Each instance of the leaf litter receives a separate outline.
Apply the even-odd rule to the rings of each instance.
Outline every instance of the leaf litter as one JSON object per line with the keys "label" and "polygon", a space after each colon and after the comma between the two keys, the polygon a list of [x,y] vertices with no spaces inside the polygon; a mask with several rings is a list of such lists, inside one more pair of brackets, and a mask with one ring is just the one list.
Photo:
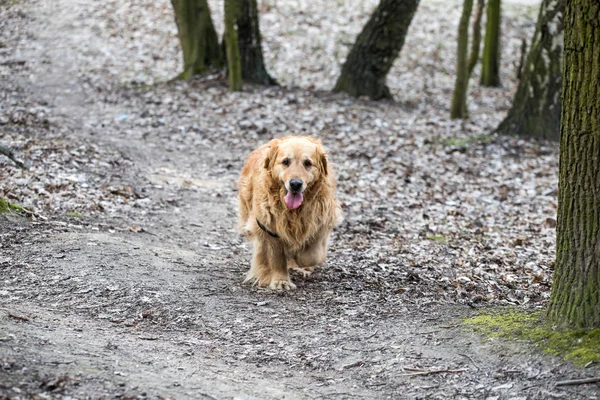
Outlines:
{"label": "leaf litter", "polygon": [[[88,129],[98,136],[107,124],[113,124],[125,140],[159,139],[167,152],[178,153],[195,146],[233,148],[237,151],[211,171],[214,179],[234,181],[246,152],[273,137],[291,133],[315,135],[324,141],[335,164],[346,221],[335,233],[329,266],[343,277],[403,298],[433,298],[442,302],[518,304],[541,304],[548,298],[555,247],[557,146],[491,134],[510,104],[520,37],[530,33],[534,22],[519,8],[509,9],[504,18],[502,88],[483,88],[477,85],[477,69],[471,83],[469,121],[451,121],[447,111],[453,79],[454,30],[459,10],[451,4],[423,3],[413,22],[405,46],[388,79],[397,104],[356,100],[322,91],[331,88],[350,44],[377,2],[365,2],[358,8],[349,2],[260,3],[267,68],[286,88],[246,87],[245,93],[229,93],[220,79],[202,78],[189,83],[161,84],[181,67],[177,40],[169,2],[106,2],[87,9],[78,23],[101,37],[101,49],[78,53],[77,74],[97,100],[110,104],[117,102],[121,111],[116,115],[89,116]],[[70,128],[54,122],[50,106],[33,102],[21,86],[8,83],[0,119],[6,128],[1,139],[34,165],[31,170],[17,169],[4,159],[1,195],[47,215],[71,212],[125,214],[156,207],[143,193],[153,186],[135,189],[121,178],[124,169],[130,168],[133,162],[108,146],[69,140]],[[222,3],[211,3],[216,28],[221,30]],[[233,184],[221,188],[219,196],[235,197]]]}
{"label": "leaf litter", "polygon": [[[519,304],[544,302],[548,295],[554,256],[554,223],[556,211],[557,145],[496,136],[491,133],[511,102],[520,37],[530,34],[534,21],[523,16],[523,8],[510,8],[504,17],[502,89],[478,87],[477,69],[472,80],[469,104],[471,119],[465,122],[449,120],[447,110],[453,82],[454,32],[459,10],[454,4],[424,3],[414,19],[405,46],[388,79],[398,104],[377,103],[321,92],[332,87],[348,49],[376,2],[365,2],[356,8],[352,2],[261,2],[261,14],[267,68],[288,89],[250,87],[242,94],[229,93],[220,81],[210,78],[170,85],[140,86],[168,80],[181,67],[175,28],[168,2],[109,2],[92,6],[79,22],[103,38],[102,55],[92,51],[78,55],[78,73],[105,102],[118,101],[122,111],[115,117],[122,136],[135,139],[159,138],[168,151],[179,152],[191,146],[232,147],[240,150],[217,178],[234,181],[245,152],[274,136],[292,133],[311,134],[322,138],[335,162],[339,181],[339,196],[346,213],[346,223],[335,233],[330,266],[340,273],[406,298],[434,298],[439,301],[484,302]],[[104,171],[129,167],[130,161],[92,144],[78,147],[64,138],[69,134],[52,125],[48,130],[66,141],[50,154],[20,130],[7,141],[35,162],[33,171],[13,171],[4,192],[30,207],[50,212],[77,210],[127,212],[133,206],[152,207],[144,198],[114,185]],[[211,3],[215,24],[220,31],[222,3]],[[47,109],[29,107],[35,123],[46,118]],[[92,131],[101,132],[105,119],[89,122]],[[22,109],[4,111],[5,118],[18,119]],[[220,195],[235,197],[231,184]]]}

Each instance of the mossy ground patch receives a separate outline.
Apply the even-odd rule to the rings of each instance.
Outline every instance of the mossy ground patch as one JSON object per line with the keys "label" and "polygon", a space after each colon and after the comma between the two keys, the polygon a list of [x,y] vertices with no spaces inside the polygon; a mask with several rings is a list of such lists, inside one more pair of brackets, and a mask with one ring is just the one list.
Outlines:
{"label": "mossy ground patch", "polygon": [[512,340],[526,341],[539,348],[545,353],[557,356],[578,366],[583,366],[590,362],[600,362],[600,329],[586,330],[558,331],[547,325],[544,318],[544,313],[539,311],[531,312],[514,309],[485,311],[476,316],[465,319],[464,323],[478,333],[490,338],[495,337]]}
{"label": "mossy ground patch", "polygon": [[4,198],[0,198],[0,212],[8,212],[15,211],[17,212],[24,211],[23,207],[13,204],[9,202]]}

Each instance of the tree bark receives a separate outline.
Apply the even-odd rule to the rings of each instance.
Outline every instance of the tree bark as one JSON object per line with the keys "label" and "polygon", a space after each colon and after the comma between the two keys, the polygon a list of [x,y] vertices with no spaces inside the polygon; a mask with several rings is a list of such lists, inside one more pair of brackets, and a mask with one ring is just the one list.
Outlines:
{"label": "tree bark", "polygon": [[486,16],[487,18],[486,25],[486,30],[482,60],[482,65],[481,84],[484,86],[500,86],[499,72],[500,52],[500,33],[501,5],[501,0],[488,0]]}
{"label": "tree bark", "polygon": [[241,63],[242,77],[244,81],[264,85],[276,85],[277,83],[268,73],[265,66],[262,50],[258,11],[257,0],[240,0],[240,11],[237,17],[238,37],[239,51],[241,59]]}
{"label": "tree bark", "polygon": [[468,84],[468,78],[467,57],[469,34],[468,30],[469,26],[469,21],[473,5],[473,0],[464,0],[462,13],[458,28],[457,51],[457,56],[456,77],[451,106],[451,119],[463,118],[467,118],[468,113],[466,103]]}
{"label": "tree bark", "polygon": [[563,23],[565,7],[567,0],[544,0],[541,6],[535,33],[532,40],[523,75],[516,92],[512,106],[507,116],[497,128],[498,133],[540,138],[558,141],[560,136],[560,115],[561,111],[560,96],[562,81]]}
{"label": "tree bark", "polygon": [[393,98],[386,84],[386,77],[394,62],[403,46],[408,29],[420,0],[382,0],[359,35],[344,64],[340,75],[334,88],[335,93],[342,91],[354,96],[368,96],[374,100],[385,98]]}
{"label": "tree bark", "polygon": [[175,15],[175,19],[178,29],[178,34],[183,55],[184,68],[182,73],[177,77],[182,79],[189,80],[192,76],[206,72],[210,67],[221,68],[223,65],[223,57],[219,46],[218,37],[212,22],[210,11],[206,0],[171,0]]}
{"label": "tree bark", "polygon": [[242,91],[242,74],[239,48],[238,41],[238,32],[236,24],[236,20],[240,12],[241,5],[240,3],[245,0],[224,0],[224,12],[225,26],[224,39],[226,47],[227,63],[229,86],[232,91]]}
{"label": "tree bark", "polygon": [[468,80],[471,75],[473,70],[479,59],[480,48],[481,40],[481,19],[485,3],[485,0],[477,0],[477,6],[474,13],[473,24],[473,39],[471,43],[471,51],[469,56],[468,65]]}
{"label": "tree bark", "polygon": [[557,239],[557,255],[553,289],[547,314],[549,322],[561,328],[600,328],[600,91],[600,7],[597,0],[568,0],[564,20],[564,56],[560,150]]}

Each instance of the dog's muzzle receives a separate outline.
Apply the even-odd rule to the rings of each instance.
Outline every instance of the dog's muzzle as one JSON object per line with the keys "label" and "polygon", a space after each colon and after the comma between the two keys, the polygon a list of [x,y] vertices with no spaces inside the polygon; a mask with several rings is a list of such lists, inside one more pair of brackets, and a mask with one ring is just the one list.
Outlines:
{"label": "dog's muzzle", "polygon": [[297,193],[301,192],[303,185],[303,181],[300,179],[291,179],[289,182],[289,187],[291,192],[293,193]]}

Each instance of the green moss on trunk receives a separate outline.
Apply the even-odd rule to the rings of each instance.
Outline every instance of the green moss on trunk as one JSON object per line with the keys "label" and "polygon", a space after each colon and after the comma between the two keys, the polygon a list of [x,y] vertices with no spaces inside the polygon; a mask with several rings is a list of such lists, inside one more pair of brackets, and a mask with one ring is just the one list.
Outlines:
{"label": "green moss on trunk", "polygon": [[462,13],[458,28],[456,77],[451,106],[451,119],[463,118],[467,118],[468,114],[466,102],[468,83],[467,55],[469,35],[468,31],[470,15],[471,15],[473,4],[473,0],[464,0]]}
{"label": "green moss on trunk", "polygon": [[334,88],[335,92],[345,92],[354,97],[367,96],[374,100],[385,98],[392,99],[391,93],[386,85],[386,77],[389,71],[403,46],[406,34],[418,5],[419,0],[382,0],[359,35],[344,64],[340,75]]}
{"label": "green moss on trunk", "polygon": [[564,23],[565,36],[560,147],[557,235],[557,255],[554,282],[548,312],[548,319],[560,328],[600,328],[600,120],[600,23],[600,4],[595,0],[573,0],[567,2]]}
{"label": "green moss on trunk", "polygon": [[500,86],[499,74],[500,52],[500,31],[501,9],[501,0],[488,0],[486,16],[486,29],[483,54],[482,57],[482,65],[481,84],[484,86]]}

